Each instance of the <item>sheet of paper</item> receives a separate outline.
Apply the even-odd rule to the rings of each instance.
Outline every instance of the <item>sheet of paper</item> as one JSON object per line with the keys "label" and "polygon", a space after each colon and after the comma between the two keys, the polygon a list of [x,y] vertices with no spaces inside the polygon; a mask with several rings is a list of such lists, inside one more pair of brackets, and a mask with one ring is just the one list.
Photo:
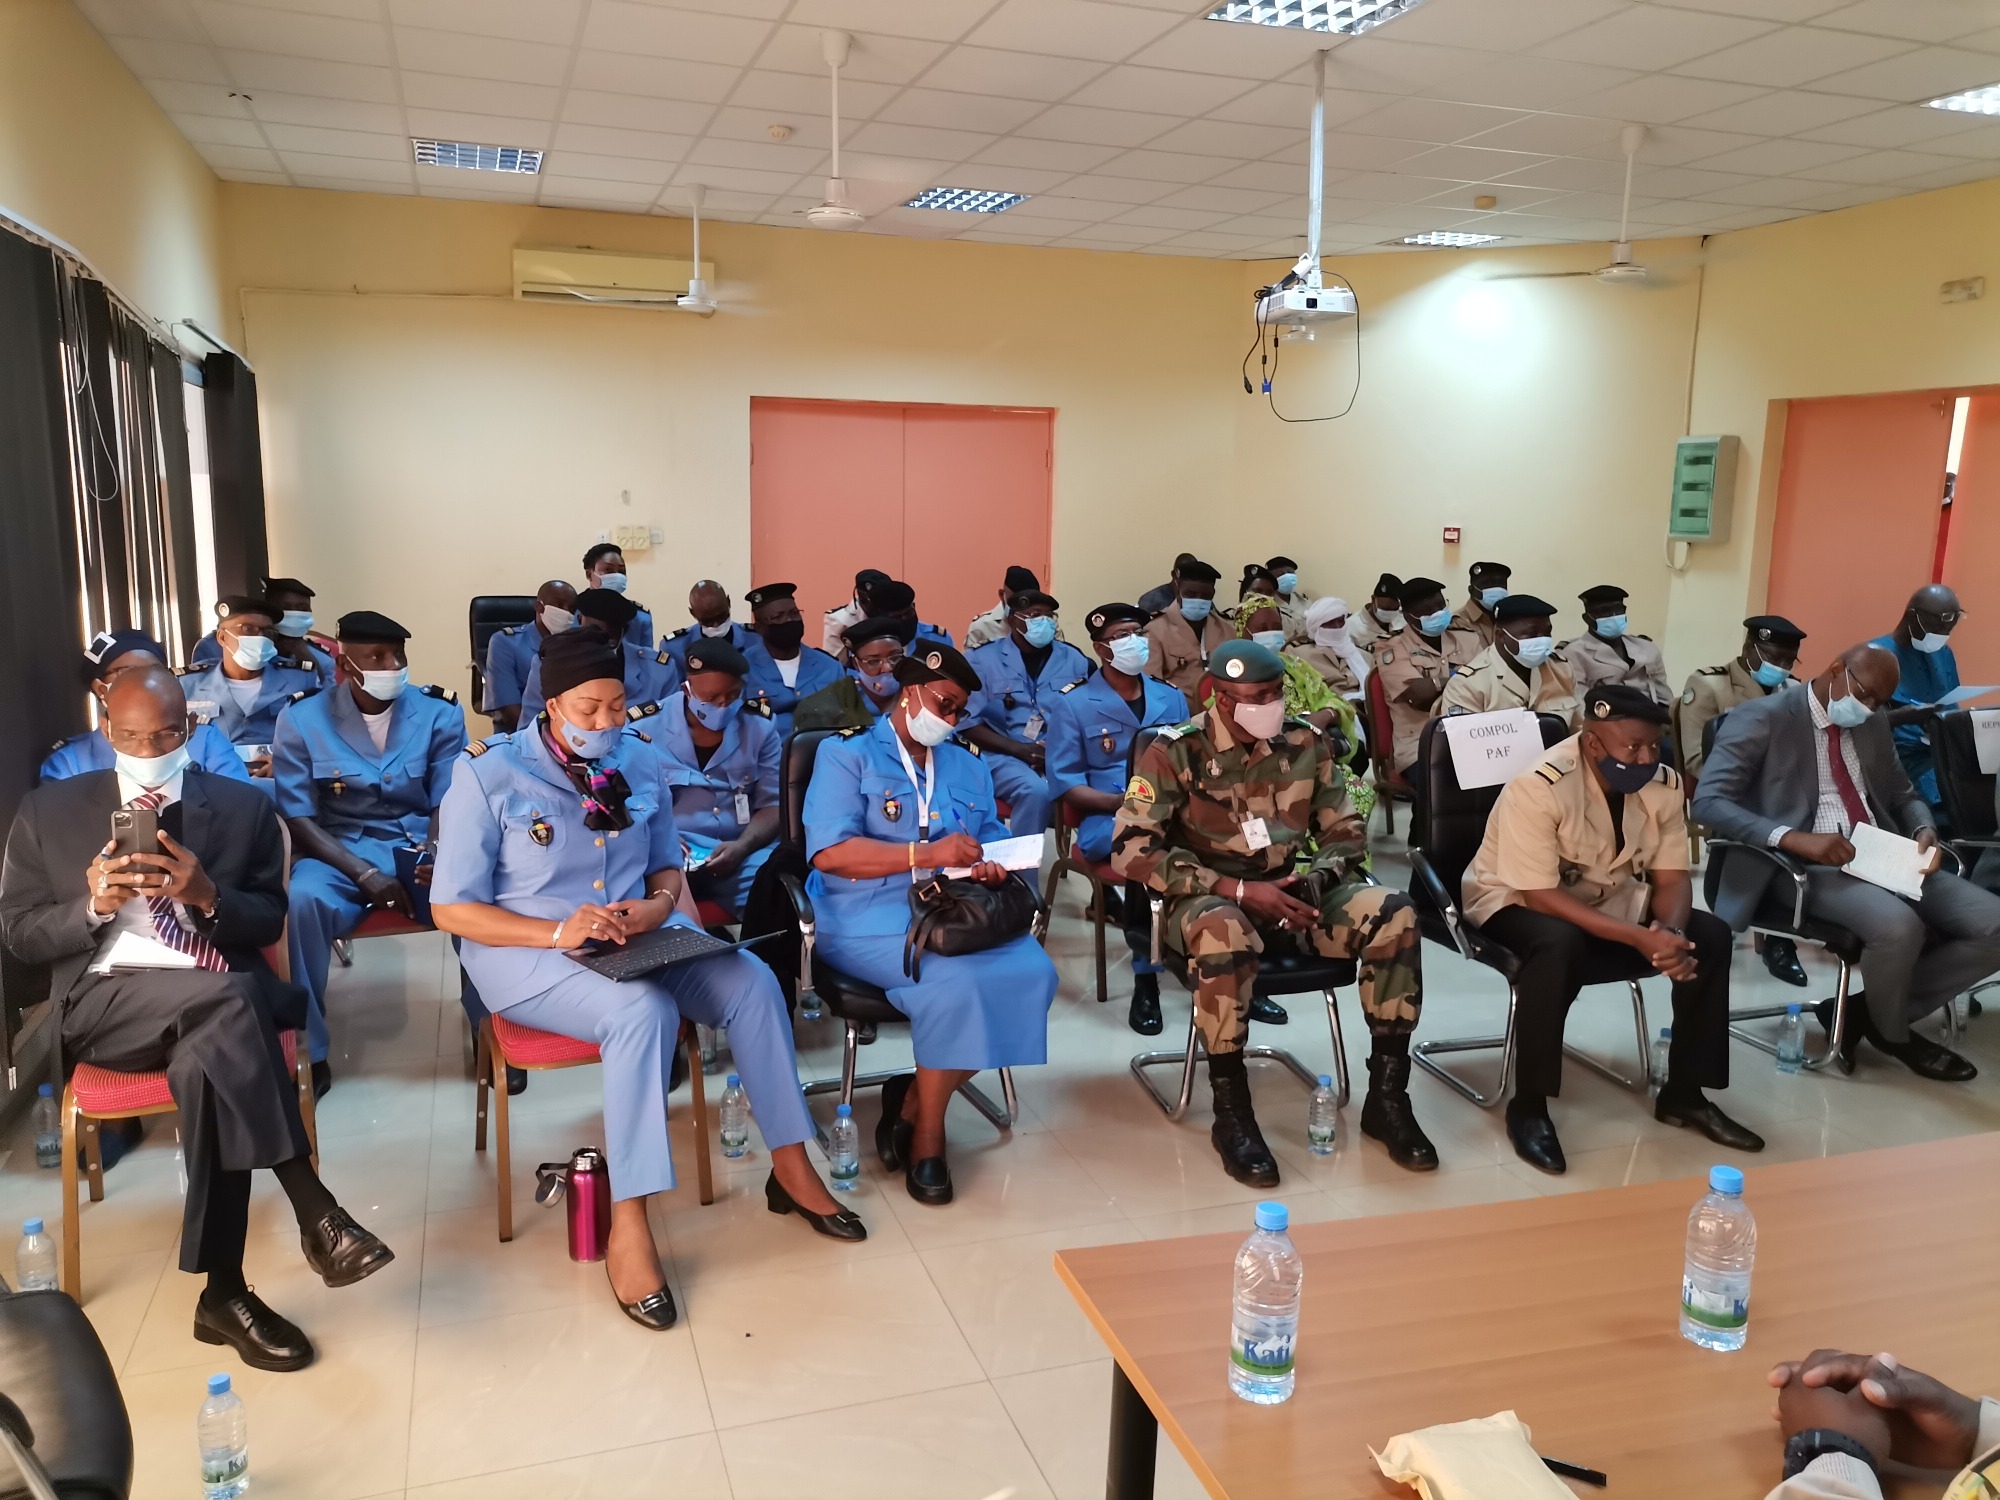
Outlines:
{"label": "sheet of paper", "polygon": [[1843,867],[1845,872],[1889,890],[1913,899],[1921,895],[1923,880],[1933,856],[1920,849],[1915,841],[1887,831],[1872,824],[1861,824],[1855,828],[1849,840],[1855,848],[1855,858]]}
{"label": "sheet of paper", "polygon": [[128,929],[120,932],[105,955],[90,966],[93,972],[107,972],[126,969],[183,969],[196,967],[195,959],[191,955],[174,949],[155,938]]}
{"label": "sheet of paper", "polygon": [[1988,696],[2000,691],[2000,686],[1975,686],[1960,686],[1938,699],[1938,706],[1952,706]]}
{"label": "sheet of paper", "polygon": [[1451,750],[1455,774],[1461,788],[1468,789],[1500,785],[1532,767],[1545,752],[1535,714],[1528,709],[1509,709],[1489,713],[1448,715],[1442,722]]}
{"label": "sheet of paper", "polygon": [[[994,841],[983,846],[982,861],[997,863],[1009,870],[1039,870],[1043,856],[1045,835],[1038,833]],[[970,867],[951,867],[942,872],[949,878],[966,878],[970,873]]]}
{"label": "sheet of paper", "polygon": [[2000,771],[2000,709],[1970,710],[1978,767],[1981,773],[1990,775]]}

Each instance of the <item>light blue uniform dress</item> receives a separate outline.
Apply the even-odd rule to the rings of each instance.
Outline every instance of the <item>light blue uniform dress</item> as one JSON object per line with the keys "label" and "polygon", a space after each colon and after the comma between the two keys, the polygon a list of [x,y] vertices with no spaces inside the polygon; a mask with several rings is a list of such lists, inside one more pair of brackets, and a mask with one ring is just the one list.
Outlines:
{"label": "light blue uniform dress", "polygon": [[[679,676],[684,679],[686,674],[686,653],[695,642],[704,638],[701,627],[697,624],[691,624],[675,631],[661,646],[671,658]],[[746,654],[760,641],[755,633],[742,624],[731,620],[727,633],[728,643],[740,653]]]}
{"label": "light blue uniform dress", "polygon": [[[660,701],[680,690],[685,676],[665,649],[655,650],[641,646],[632,639],[629,626],[621,645],[625,694],[628,706]],[[524,720],[540,713],[546,701],[540,687],[540,663],[538,653],[530,665],[521,700]]]}
{"label": "light blue uniform dress", "polygon": [[[703,766],[698,756],[687,723],[685,691],[670,696],[637,722],[650,736],[679,832],[718,842],[736,839],[753,814],[778,804],[782,744],[769,719],[741,705],[724,729],[722,741]],[[766,845],[749,856],[733,875],[714,879],[697,870],[690,875],[692,894],[722,906],[732,919],[739,917],[755,876],[771,855],[773,845]]]}
{"label": "light blue uniform dress", "polygon": [[[377,751],[351,691],[343,684],[288,707],[277,723],[272,759],[279,814],[287,818],[309,818],[343,847],[393,878],[396,848],[426,844],[455,760],[467,743],[464,716],[454,697],[440,687],[409,687],[392,702],[385,750]],[[369,910],[356,884],[332,865],[302,856],[291,867],[287,939],[293,980],[308,991],[307,1032],[313,1062],[326,1058],[329,1040],[324,1005],[333,942],[352,932]]]}
{"label": "light blue uniform dress", "polygon": [[483,678],[484,695],[481,707],[485,712],[522,705],[530,669],[538,665],[538,654],[544,638],[536,622],[503,627],[490,638]]}
{"label": "light blue uniform dress", "polygon": [[742,649],[750,668],[745,680],[745,701],[762,700],[769,708],[771,722],[781,742],[791,735],[795,710],[800,700],[837,682],[843,673],[840,663],[828,653],[810,645],[801,644],[794,683],[787,685],[776,661],[760,639],[753,637],[751,644]]}
{"label": "light blue uniform dress", "polygon": [[[212,725],[236,748],[273,745],[277,718],[290,702],[320,692],[318,673],[280,658],[267,665],[259,678],[256,694],[247,713],[240,707],[220,663],[204,668],[190,669],[179,676],[190,714],[199,724]],[[260,788],[275,796],[274,781],[258,778]]]}
{"label": "light blue uniform dress", "polygon": [[[1046,752],[1047,783],[1052,799],[1059,801],[1071,788],[1084,787],[1103,792],[1122,793],[1127,785],[1127,758],[1134,735],[1140,728],[1178,724],[1189,718],[1188,704],[1180,690],[1158,678],[1140,676],[1143,695],[1139,713],[1099,673],[1062,691],[1049,701]],[[1105,813],[1086,816],[1077,829],[1076,848],[1083,857],[1097,863],[1108,861],[1116,814]],[[1147,956],[1134,951],[1131,962],[1134,974],[1159,972]]]}
{"label": "light blue uniform dress", "polygon": [[[817,922],[817,952],[835,969],[882,988],[894,1006],[910,1018],[915,1062],[926,1068],[979,1070],[1044,1063],[1047,1055],[1047,1016],[1059,979],[1052,961],[1029,933],[985,951],[949,957],[931,951],[921,958],[921,981],[913,983],[903,971],[904,940],[909,927],[911,875],[901,872],[874,879],[847,879],[814,870],[807,883]],[[892,718],[882,717],[868,730],[847,731],[820,744],[804,808],[808,858],[855,837],[905,844],[917,836],[924,764],[912,757],[916,779],[906,770]],[[929,827],[937,837],[964,831],[985,844],[1003,838],[992,782],[979,755],[950,740],[935,748]]]}
{"label": "light blue uniform dress", "polygon": [[[1012,634],[966,652],[966,659],[981,679],[982,689],[970,697],[966,717],[1019,740],[1044,742],[1049,708],[1061,690],[1089,676],[1092,665],[1077,647],[1058,640],[1053,643],[1038,675],[1032,675]],[[1046,778],[1025,761],[994,755],[987,760],[996,794],[1010,804],[1009,824],[1014,834],[1025,835],[1046,830],[1052,798]]]}
{"label": "light blue uniform dress", "polygon": [[[306,646],[309,654],[316,664],[319,684],[322,688],[331,687],[337,680],[336,664],[332,655],[311,638],[306,638]],[[222,658],[222,650],[215,634],[212,630],[198,641],[189,658],[189,667],[207,667],[219,664]]]}
{"label": "light blue uniform dress", "polygon": [[[48,782],[115,767],[115,753],[101,730],[94,730],[61,740],[44,759],[39,769],[39,781]],[[241,781],[251,780],[242,760],[228,740],[211,724],[199,724],[188,738],[186,746],[193,764],[213,774]]]}
{"label": "light blue uniform dress", "polygon": [[[618,1201],[672,1189],[675,1179],[668,1143],[666,1106],[681,1017],[728,1029],[732,1053],[767,1147],[805,1142],[814,1132],[797,1073],[788,1012],[776,976],[744,950],[633,980],[615,981],[547,948],[489,947],[466,939],[460,957],[489,1009],[523,1025],[597,1043],[602,1053],[605,1121],[613,1195]],[[648,873],[683,865],[679,836],[655,770],[654,752],[636,726],[625,729],[611,763],[647,768],[629,776],[628,828],[594,831],[585,826],[580,797],[534,725],[471,746],[459,759],[443,803],[432,903],[483,903],[548,922],[567,918],[585,903],[607,905],[641,898]]]}

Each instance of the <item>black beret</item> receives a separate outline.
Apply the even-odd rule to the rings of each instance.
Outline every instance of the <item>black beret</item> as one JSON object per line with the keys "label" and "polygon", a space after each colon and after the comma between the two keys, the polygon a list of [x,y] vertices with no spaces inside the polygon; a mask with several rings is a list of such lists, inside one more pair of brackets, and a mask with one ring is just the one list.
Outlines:
{"label": "black beret", "polygon": [[1668,711],[1644,691],[1626,685],[1605,683],[1592,686],[1584,697],[1584,714],[1586,721],[1605,721],[1623,719],[1635,719],[1662,726],[1669,723]]}
{"label": "black beret", "polygon": [[1398,596],[1405,609],[1414,609],[1417,604],[1435,595],[1442,595],[1445,591],[1445,586],[1441,581],[1420,576],[1405,580],[1398,591]]}
{"label": "black beret", "polygon": [[1510,566],[1504,563],[1489,561],[1480,561],[1472,564],[1469,573],[1474,574],[1498,574],[1511,576],[1512,570]]}
{"label": "black beret", "polygon": [[1032,588],[1018,591],[1012,596],[1011,607],[1017,609],[1039,606],[1044,606],[1054,612],[1060,609],[1059,601],[1047,593]]}
{"label": "black beret", "polygon": [[844,633],[846,644],[852,649],[873,640],[884,638],[896,638],[906,646],[914,639],[915,629],[914,622],[895,619],[888,616],[867,617],[848,627]]}
{"label": "black beret", "polygon": [[1385,595],[1400,598],[1402,580],[1392,573],[1384,572],[1379,577],[1371,592],[1371,598]]}
{"label": "black beret", "polygon": [[1760,615],[1747,618],[1744,622],[1746,630],[1759,641],[1770,643],[1783,643],[1795,646],[1805,639],[1807,633],[1785,617],[1774,615]]}
{"label": "black beret", "polygon": [[1111,626],[1128,621],[1143,627],[1150,622],[1151,617],[1147,612],[1127,603],[1115,602],[1099,606],[1090,612],[1086,620],[1087,631],[1093,640],[1101,639],[1103,635]]}
{"label": "black beret", "polygon": [[1580,600],[1587,608],[1624,600],[1628,597],[1628,591],[1620,587],[1606,584],[1602,584],[1589,588],[1579,595]]}
{"label": "black beret", "polygon": [[1177,561],[1174,572],[1177,578],[1194,581],[1204,581],[1212,583],[1219,581],[1221,575],[1218,569],[1198,559],[1190,557],[1183,561]]}
{"label": "black beret", "polygon": [[726,638],[710,638],[704,637],[689,645],[685,653],[686,673],[690,675],[705,671],[718,671],[741,678],[747,674],[748,664],[743,654]]}
{"label": "black beret", "polygon": [[167,660],[165,649],[157,640],[137,629],[123,629],[116,631],[99,633],[92,638],[84,653],[86,680],[100,678],[119,658],[137,651],[149,653],[163,663]]}
{"label": "black beret", "polygon": [[777,582],[753,588],[746,593],[745,601],[754,609],[767,603],[795,597],[797,586],[790,582]]}
{"label": "black beret", "polygon": [[964,689],[969,695],[978,691],[981,685],[978,675],[962,655],[953,647],[945,643],[926,639],[915,652],[904,657],[895,664],[894,673],[896,680],[905,686],[934,681],[949,680]]}
{"label": "black beret", "polygon": [[1295,559],[1280,555],[1269,558],[1264,565],[1265,569],[1275,574],[1290,569],[1296,569],[1298,565]]}
{"label": "black beret", "polygon": [[1497,603],[1493,611],[1495,620],[1502,623],[1515,619],[1541,616],[1552,617],[1559,612],[1553,605],[1535,596],[1524,594],[1509,594]]}
{"label": "black beret", "polygon": [[1036,590],[1040,588],[1039,578],[1031,569],[1020,565],[1014,565],[1007,568],[1003,580],[1004,588],[1011,593],[1027,590]]}
{"label": "black beret", "polygon": [[400,644],[410,638],[410,632],[396,621],[375,611],[361,610],[342,615],[337,622],[337,640],[344,643],[371,644],[375,643]]}
{"label": "black beret", "polygon": [[599,630],[587,626],[547,637],[540,646],[541,688],[546,697],[554,698],[584,683],[599,680],[623,681],[623,659],[618,646]]}
{"label": "black beret", "polygon": [[875,585],[869,591],[869,601],[872,609],[879,613],[896,613],[913,608],[915,601],[914,589],[907,583],[891,579]]}
{"label": "black beret", "polygon": [[268,596],[282,593],[303,595],[308,599],[315,597],[315,591],[298,579],[289,577],[268,577],[263,580],[263,589]]}
{"label": "black beret", "polygon": [[245,613],[263,616],[275,622],[282,613],[265,598],[246,595],[229,595],[220,599],[216,606],[218,617],[225,619]]}
{"label": "black beret", "polygon": [[891,575],[878,569],[866,568],[858,571],[855,577],[855,584],[857,588],[867,587],[871,589],[885,583],[892,582]]}
{"label": "black beret", "polygon": [[639,614],[639,606],[620,592],[603,588],[591,588],[580,591],[577,596],[575,613],[583,618],[612,624],[622,628],[630,623]]}

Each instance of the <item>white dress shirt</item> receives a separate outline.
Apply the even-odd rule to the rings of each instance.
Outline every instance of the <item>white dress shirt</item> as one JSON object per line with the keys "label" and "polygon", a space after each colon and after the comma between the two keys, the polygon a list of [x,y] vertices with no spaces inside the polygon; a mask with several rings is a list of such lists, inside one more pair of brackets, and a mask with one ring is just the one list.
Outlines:
{"label": "white dress shirt", "polygon": [[[1830,715],[1809,683],[1806,690],[1813,731],[1818,785],[1818,797],[1811,831],[1816,834],[1836,833],[1844,837],[1851,836],[1853,825],[1833,778],[1831,767]],[[1842,759],[1856,791],[1866,805],[1865,785],[1852,731],[1843,731],[1840,743]],[[1779,825],[1767,838],[1767,845],[1775,849],[1791,828]]]}

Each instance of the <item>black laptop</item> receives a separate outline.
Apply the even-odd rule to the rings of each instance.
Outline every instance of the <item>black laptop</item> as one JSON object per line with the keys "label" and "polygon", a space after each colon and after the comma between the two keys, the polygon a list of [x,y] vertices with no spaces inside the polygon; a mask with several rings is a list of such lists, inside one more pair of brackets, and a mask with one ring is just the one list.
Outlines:
{"label": "black laptop", "polygon": [[733,942],[720,938],[704,930],[676,924],[633,935],[623,945],[606,941],[587,942],[575,956],[577,962],[615,980],[633,979],[749,947],[781,935],[775,931]]}

